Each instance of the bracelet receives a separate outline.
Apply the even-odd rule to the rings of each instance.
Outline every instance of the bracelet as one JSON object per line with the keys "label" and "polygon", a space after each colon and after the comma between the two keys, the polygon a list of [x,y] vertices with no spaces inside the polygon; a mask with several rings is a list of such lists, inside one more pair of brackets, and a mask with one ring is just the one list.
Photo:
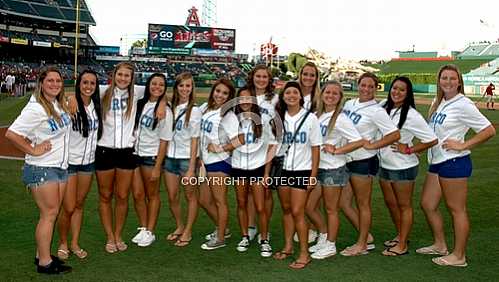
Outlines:
{"label": "bracelet", "polygon": [[410,147],[406,147],[404,151],[405,154],[409,155],[413,153],[413,149]]}

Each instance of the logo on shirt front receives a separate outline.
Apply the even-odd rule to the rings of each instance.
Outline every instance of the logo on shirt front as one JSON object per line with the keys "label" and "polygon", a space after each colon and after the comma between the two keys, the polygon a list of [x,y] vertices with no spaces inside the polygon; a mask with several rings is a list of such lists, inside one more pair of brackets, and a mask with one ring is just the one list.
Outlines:
{"label": "logo on shirt front", "polygon": [[113,111],[126,110],[127,108],[128,97],[124,97],[120,98],[113,98],[112,101],[112,109]]}
{"label": "logo on shirt front", "polygon": [[356,125],[358,124],[362,117],[362,115],[356,113],[349,110],[344,110],[343,112],[347,115],[352,122]]}
{"label": "logo on shirt front", "polygon": [[201,122],[201,130],[205,132],[211,133],[213,128],[213,122],[210,122],[212,121],[202,119]]}
{"label": "logo on shirt front", "polygon": [[71,124],[71,120],[70,116],[66,113],[62,113],[60,122],[58,122],[53,118],[49,118],[48,121],[49,126],[51,133],[55,133],[56,132],[60,129]]}
{"label": "logo on shirt front", "polygon": [[305,144],[307,140],[307,133],[303,131],[301,131],[297,133],[293,142],[292,143],[293,133],[291,132],[286,132],[283,137],[283,141],[285,144],[289,144],[293,143],[298,144]]}
{"label": "logo on shirt front", "polygon": [[432,114],[431,118],[430,123],[442,125],[444,121],[446,118],[446,114],[442,113],[441,113],[436,112]]}

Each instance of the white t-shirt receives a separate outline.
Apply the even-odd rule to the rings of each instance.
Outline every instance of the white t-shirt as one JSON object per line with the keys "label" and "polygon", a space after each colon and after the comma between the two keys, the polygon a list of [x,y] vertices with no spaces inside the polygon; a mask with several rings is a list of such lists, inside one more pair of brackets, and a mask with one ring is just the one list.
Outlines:
{"label": "white t-shirt", "polygon": [[172,140],[169,145],[168,150],[167,156],[170,158],[185,159],[190,159],[191,145],[191,138],[198,138],[200,135],[200,126],[202,114],[199,107],[195,106],[192,108],[188,126],[185,128],[186,117],[187,113],[186,112],[188,103],[183,103],[185,104],[178,105],[175,110],[175,118],[176,122],[173,134]]}
{"label": "white t-shirt", "polygon": [[[374,141],[379,130],[383,136],[385,136],[396,131],[397,127],[390,118],[386,112],[386,110],[379,105],[374,99],[372,100],[360,103],[358,98],[349,100],[344,104],[344,112],[352,121],[354,125],[362,137],[362,138],[370,141]],[[353,161],[367,159],[376,155],[377,150],[367,150],[363,148],[360,148],[348,154],[347,161]]]}
{"label": "white t-shirt", "polygon": [[[127,119],[126,114],[128,98],[128,90],[122,90],[116,87],[115,87],[111,103],[110,109],[105,112],[105,118],[103,115],[103,133],[101,138],[98,142],[98,145],[110,148],[120,149],[127,148],[132,148],[134,145],[135,137],[133,136],[135,117],[137,106],[137,101],[144,96],[144,87],[139,86],[135,86],[132,109],[130,116]],[[108,86],[101,86],[100,90],[101,96],[103,96]]]}
{"label": "white t-shirt", "polygon": [[228,152],[214,153],[208,151],[208,145],[211,143],[220,145],[224,145],[234,138],[238,135],[238,129],[239,121],[233,111],[228,111],[222,119],[221,114],[221,108],[215,110],[211,110],[204,113],[201,120],[200,143],[200,151],[202,159],[205,164],[211,164],[229,159],[230,155]]}
{"label": "white t-shirt", "polygon": [[92,100],[89,105],[84,107],[87,115],[88,123],[88,137],[83,137],[82,133],[78,129],[76,123],[73,123],[73,127],[70,131],[70,138],[69,145],[70,143],[69,154],[69,164],[74,165],[85,165],[93,163],[95,160],[95,153],[97,144],[99,123],[97,113]]}
{"label": "white t-shirt", "polygon": [[439,140],[438,144],[428,150],[428,162],[431,164],[437,164],[453,158],[465,156],[471,153],[469,149],[459,152],[451,150],[446,150],[442,148],[443,142],[448,139],[453,139],[464,142],[466,134],[470,128],[474,131],[478,132],[491,125],[490,121],[480,112],[471,100],[462,94],[459,94],[449,100],[443,99],[436,111],[432,114],[429,125],[432,128]]}
{"label": "white t-shirt", "polygon": [[[344,113],[340,113],[337,118],[334,126],[331,132],[328,135],[328,125],[334,111],[328,113],[324,113],[318,118],[322,137],[323,139],[323,144],[328,144],[333,145],[337,148],[344,146],[349,142],[353,142],[361,140],[362,138],[350,119]],[[346,154],[334,155],[321,150],[320,155],[320,161],[319,168],[324,169],[336,169],[345,165],[346,163]]]}
{"label": "white t-shirt", "polygon": [[262,132],[259,138],[256,137],[253,131],[253,122],[249,119],[241,119],[239,126],[239,133],[245,134],[244,135],[245,144],[236,148],[233,152],[231,160],[232,167],[237,169],[250,170],[258,168],[266,164],[266,158],[268,150],[270,144],[275,144],[275,140],[273,136],[270,124],[270,118],[267,114],[262,114]]}
{"label": "white t-shirt", "polygon": [[136,154],[142,157],[148,157],[157,156],[160,143],[160,139],[166,141],[170,141],[172,137],[173,116],[169,107],[166,107],[166,117],[163,119],[158,121],[156,128],[153,130],[153,126],[155,115],[155,108],[156,102],[152,102],[148,101],[143,108],[135,134],[136,138],[135,145],[135,154]]}
{"label": "white t-shirt", "polygon": [[[425,144],[437,139],[436,135],[434,133],[420,113],[415,108],[410,107],[405,121],[400,131],[401,139],[397,142],[406,144],[411,148],[413,144],[412,141],[415,137]],[[390,146],[379,149],[380,166],[386,169],[395,170],[400,170],[413,167],[419,164],[418,156],[414,154],[409,155],[398,152],[394,152]],[[398,125],[401,113],[401,108],[395,108],[391,110],[390,115],[389,115],[394,124]]]}
{"label": "white t-shirt", "polygon": [[283,169],[290,171],[312,170],[312,146],[320,146],[322,143],[322,138],[317,117],[312,112],[308,115],[305,121],[296,135],[294,142],[290,142],[303,118],[304,118],[308,110],[302,109],[298,113],[291,117],[286,111],[284,125],[286,131],[283,138],[284,148],[289,148],[288,153],[284,157]]}
{"label": "white t-shirt", "polygon": [[51,144],[51,150],[40,156],[25,155],[25,160],[26,164],[45,167],[54,167],[63,169],[67,169],[68,165],[69,147],[69,133],[71,122],[70,116],[61,109],[57,101],[53,102],[54,109],[61,117],[61,122],[59,123],[53,118],[49,117],[41,105],[33,97],[23,109],[21,113],[9,128],[9,130],[21,136],[29,138],[34,145],[41,143],[44,141],[49,140]]}

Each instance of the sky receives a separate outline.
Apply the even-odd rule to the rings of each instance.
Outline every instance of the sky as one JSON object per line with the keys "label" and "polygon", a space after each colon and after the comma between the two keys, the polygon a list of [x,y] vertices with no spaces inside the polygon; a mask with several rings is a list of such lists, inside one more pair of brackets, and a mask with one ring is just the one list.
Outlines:
{"label": "sky", "polygon": [[[310,48],[323,52],[332,58],[359,60],[365,59],[374,60],[398,57],[396,51],[412,50],[414,45],[415,51],[439,51],[441,55],[449,55],[451,50],[462,51],[468,43],[486,40],[495,42],[499,37],[499,0],[458,1],[454,0],[421,0],[417,1],[385,0],[301,0],[217,0],[217,27],[236,29],[236,53],[254,55],[258,53],[260,44],[268,42],[271,37],[273,43],[278,44],[280,55],[286,55],[292,52],[304,52]],[[200,18],[203,0],[85,0],[97,24],[89,30],[99,45],[119,46],[127,50],[133,41],[147,37],[148,23],[180,25],[185,24],[189,7],[196,6]]]}

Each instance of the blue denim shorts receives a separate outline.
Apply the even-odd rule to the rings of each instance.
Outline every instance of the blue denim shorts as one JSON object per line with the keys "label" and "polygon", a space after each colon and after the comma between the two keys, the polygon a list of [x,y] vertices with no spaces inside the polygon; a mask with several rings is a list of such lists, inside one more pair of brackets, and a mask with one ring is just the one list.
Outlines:
{"label": "blue denim shorts", "polygon": [[405,169],[397,170],[392,170],[381,167],[379,173],[379,178],[386,181],[398,182],[399,181],[415,181],[416,178],[418,173],[418,165],[416,165],[416,166]]}
{"label": "blue denim shorts", "polygon": [[378,172],[379,168],[379,161],[377,156],[376,155],[372,157],[365,159],[350,162],[346,164],[347,167],[350,174],[356,176],[376,176]]}
{"label": "blue denim shorts", "polygon": [[81,165],[75,165],[69,164],[68,167],[67,172],[68,170],[68,176],[72,176],[78,174],[92,174],[95,170],[95,164],[93,163],[89,163],[91,164]]}
{"label": "blue denim shorts", "polygon": [[466,156],[454,158],[437,164],[433,164],[429,166],[429,172],[433,173],[438,174],[439,177],[448,178],[467,178],[471,176],[472,172],[472,164],[471,160],[470,155],[466,155]]}
{"label": "blue denim shorts", "polygon": [[189,165],[190,159],[181,159],[171,158],[167,157],[162,168],[166,171],[173,174],[181,176],[181,175],[185,175],[189,168]]}
{"label": "blue denim shorts", "polygon": [[230,159],[227,160],[218,162],[217,162],[210,164],[205,164],[206,171],[207,173],[212,172],[221,172],[225,174],[230,175],[232,168],[230,163]]}
{"label": "blue denim shorts", "polygon": [[31,189],[35,188],[44,184],[48,182],[67,182],[68,175],[67,170],[59,168],[53,167],[44,167],[26,164],[25,164],[23,168],[23,181],[26,186]]}
{"label": "blue denim shorts", "polygon": [[146,156],[148,157],[135,156],[136,160],[137,166],[145,166],[154,167],[156,162],[156,156]]}
{"label": "blue denim shorts", "polygon": [[319,169],[318,174],[318,182],[323,186],[321,187],[336,186],[341,186],[339,187],[346,186],[346,185],[349,179],[349,175],[346,166],[344,166],[334,169]]}

